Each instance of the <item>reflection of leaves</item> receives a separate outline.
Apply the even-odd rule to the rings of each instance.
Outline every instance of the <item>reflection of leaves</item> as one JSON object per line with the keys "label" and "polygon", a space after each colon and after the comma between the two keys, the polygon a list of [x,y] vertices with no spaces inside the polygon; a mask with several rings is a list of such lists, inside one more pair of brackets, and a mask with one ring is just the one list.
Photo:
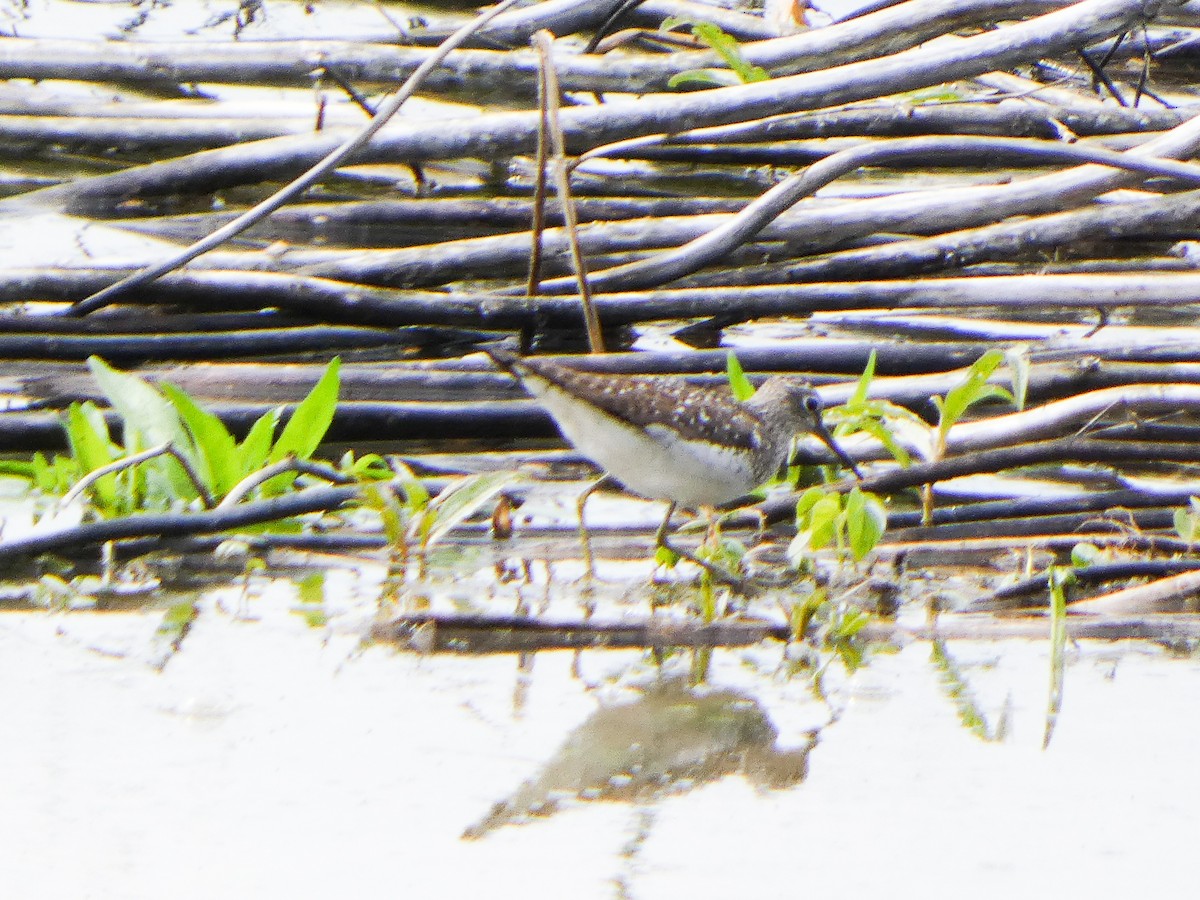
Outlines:
{"label": "reflection of leaves", "polygon": [[497,803],[484,818],[464,831],[464,838],[478,838],[504,824],[554,812],[556,796],[571,795],[582,799],[635,800],[663,793],[680,792],[740,770],[760,786],[775,788],[795,784],[804,778],[809,745],[788,751],[775,750],[776,730],[757,701],[730,689],[698,693],[675,681],[649,690],[636,702],[601,708],[569,736],[541,771],[508,798]]}
{"label": "reflection of leaves", "polygon": [[940,676],[943,690],[955,706],[963,726],[983,740],[991,742],[1003,740],[1007,732],[1007,715],[1003,713],[995,727],[990,727],[988,721],[958,665],[948,651],[943,640],[934,640],[931,647],[931,659]]}

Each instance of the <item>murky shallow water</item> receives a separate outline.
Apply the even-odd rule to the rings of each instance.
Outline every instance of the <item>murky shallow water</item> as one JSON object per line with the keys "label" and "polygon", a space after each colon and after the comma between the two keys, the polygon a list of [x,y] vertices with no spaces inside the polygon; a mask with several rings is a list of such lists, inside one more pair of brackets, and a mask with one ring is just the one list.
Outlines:
{"label": "murky shallow water", "polygon": [[[1048,651],[1045,642],[953,642],[947,648],[990,726],[1007,719],[1005,740],[988,744],[964,727],[925,642],[870,654],[868,665],[849,677],[836,664],[828,670],[828,703],[813,697],[807,675],[788,677],[788,654],[780,643],[714,652],[702,700],[680,705],[692,658],[627,651],[542,652],[522,663],[514,656],[423,656],[359,642],[371,612],[369,576],[346,575],[327,586],[329,624],[314,629],[295,613],[294,592],[277,588],[248,600],[232,587],[206,593],[191,632],[161,673],[151,666],[161,613],[0,613],[0,715],[8,739],[0,743],[0,771],[6,773],[0,831],[5,885],[20,897],[395,896],[656,897],[919,891],[926,896],[1002,896],[1027,887],[1103,897],[1192,883],[1192,827],[1200,783],[1194,762],[1200,662],[1142,643],[1084,643],[1069,650],[1064,707],[1048,751],[1041,751],[1048,683]],[[692,783],[587,801],[574,795],[604,755],[616,758],[612,771],[693,766]],[[553,814],[480,828],[475,841],[462,836],[528,781],[557,766],[547,779],[570,788]],[[575,762],[557,753],[570,740]],[[677,728],[654,728],[674,715]]]}

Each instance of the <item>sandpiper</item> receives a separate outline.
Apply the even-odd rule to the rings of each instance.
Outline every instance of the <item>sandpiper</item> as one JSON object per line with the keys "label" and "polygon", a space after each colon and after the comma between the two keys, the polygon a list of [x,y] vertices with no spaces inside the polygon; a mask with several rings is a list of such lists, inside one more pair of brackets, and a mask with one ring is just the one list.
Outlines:
{"label": "sandpiper", "polygon": [[788,460],[794,436],[802,432],[818,436],[845,466],[860,474],[853,460],[838,446],[822,419],[822,400],[809,385],[793,377],[775,376],[767,380],[749,400],[740,403],[727,391],[694,385],[676,377],[599,374],[580,371],[547,360],[521,357],[501,349],[488,349],[487,353],[496,364],[514,374],[555,420],[561,433],[575,448],[629,490],[644,497],[670,503],[655,543],[662,547],[672,514],[679,505],[695,509],[717,506],[744,496],[774,476]]}

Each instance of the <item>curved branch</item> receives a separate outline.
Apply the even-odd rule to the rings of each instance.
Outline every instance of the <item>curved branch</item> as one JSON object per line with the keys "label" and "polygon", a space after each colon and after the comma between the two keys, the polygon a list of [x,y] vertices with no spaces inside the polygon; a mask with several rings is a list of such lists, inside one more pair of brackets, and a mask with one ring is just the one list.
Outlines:
{"label": "curved branch", "polygon": [[[781,113],[828,107],[922,88],[981,74],[1072,49],[1118,33],[1143,20],[1151,9],[1137,0],[1085,0],[1066,9],[962,39],[816,72],[685,95],[656,95],[563,111],[562,124],[570,152],[577,153],[619,140],[651,134],[679,133],[699,127],[745,122]],[[194,184],[229,186],[275,178],[286,178],[319,161],[345,140],[345,130],[300,138],[279,138],[234,148],[217,150],[37,191],[0,203],[0,207],[36,203],[70,206],[89,201],[189,190]],[[417,161],[471,157],[491,159],[533,151],[540,116],[537,112],[496,113],[458,120],[415,123],[377,137],[357,161]],[[1171,6],[1180,0],[1163,0]]]}

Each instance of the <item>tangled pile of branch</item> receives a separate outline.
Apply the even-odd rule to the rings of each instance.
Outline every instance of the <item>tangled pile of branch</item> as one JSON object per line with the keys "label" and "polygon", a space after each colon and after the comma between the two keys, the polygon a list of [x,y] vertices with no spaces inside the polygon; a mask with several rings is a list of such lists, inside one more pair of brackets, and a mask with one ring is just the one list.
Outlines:
{"label": "tangled pile of branch", "polygon": [[[696,4],[551,1],[500,14],[479,29],[411,28],[391,42],[315,40],[159,43],[9,39],[0,44],[0,74],[44,81],[0,122],[4,145],[56,161],[103,153],[110,171],[61,180],[0,201],[0,229],[16,250],[0,274],[0,300],[9,304],[0,335],[0,358],[13,359],[3,390],[19,402],[54,408],[94,393],[73,362],[95,354],[126,364],[207,360],[169,375],[235,427],[308,389],[317,369],[291,363],[301,354],[347,354],[335,440],[547,434],[547,421],[481,360],[436,362],[516,331],[534,348],[630,347],[637,333],[674,334],[674,349],[581,359],[579,364],[619,371],[711,373],[724,366],[724,352],[687,349],[742,341],[741,362],[750,371],[798,371],[827,382],[857,375],[876,351],[874,394],[920,409],[990,346],[1027,348],[1031,411],[961,427],[944,461],[879,475],[870,486],[881,492],[959,475],[1053,462],[1105,463],[1117,484],[1051,503],[1062,531],[1114,506],[1146,508],[1129,521],[1149,528],[1197,489],[1190,481],[1148,491],[1118,473],[1200,461],[1189,419],[1200,398],[1200,334],[1192,324],[1200,283],[1195,267],[1200,188],[1200,102],[1191,83],[1200,47],[1196,0],[904,2],[852,19],[780,37],[760,17],[709,7],[704,14],[740,43],[664,51],[666,16],[696,20]],[[226,83],[309,89],[315,77],[322,89],[321,113],[221,117],[197,85],[219,97]],[[399,102],[364,99],[405,79],[428,96],[486,98],[490,108],[390,119]],[[51,447],[60,440],[56,416],[17,405],[4,415],[4,449]],[[230,211],[329,159],[286,206],[255,222],[230,227]],[[54,99],[63,82],[116,83],[115,101],[84,105]],[[222,228],[240,243],[179,254],[177,244]],[[995,521],[1001,509],[974,504],[941,517]],[[168,87],[191,99],[130,101],[131,92]],[[680,91],[676,76],[701,70],[717,87]],[[359,103],[373,115],[367,140],[351,121]],[[1183,415],[1181,424],[1148,424],[1137,416]],[[829,403],[848,397],[849,387],[824,388]]]}

